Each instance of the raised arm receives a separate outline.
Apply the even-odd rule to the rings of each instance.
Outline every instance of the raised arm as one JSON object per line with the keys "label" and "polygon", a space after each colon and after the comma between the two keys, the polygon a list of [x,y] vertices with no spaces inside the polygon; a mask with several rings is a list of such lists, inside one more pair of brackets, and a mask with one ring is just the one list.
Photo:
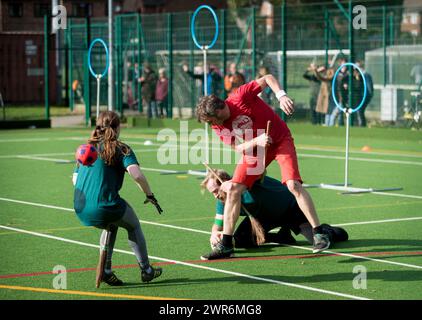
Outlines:
{"label": "raised arm", "polygon": [[294,106],[293,101],[289,98],[284,90],[282,90],[280,85],[278,81],[273,75],[269,74],[268,74],[256,80],[257,82],[260,86],[263,91],[268,85],[270,87],[273,92],[274,92],[276,97],[279,101],[280,103],[280,107],[287,115],[291,115],[294,111]]}

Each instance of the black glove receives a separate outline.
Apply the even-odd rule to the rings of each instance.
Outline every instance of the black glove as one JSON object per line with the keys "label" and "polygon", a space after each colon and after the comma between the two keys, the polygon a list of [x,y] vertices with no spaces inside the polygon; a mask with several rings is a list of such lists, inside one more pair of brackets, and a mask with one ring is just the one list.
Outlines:
{"label": "black glove", "polygon": [[154,195],[155,194],[152,194],[148,196],[147,194],[146,199],[144,202],[144,204],[147,204],[149,202],[153,204],[156,208],[159,214],[161,214],[163,211]]}

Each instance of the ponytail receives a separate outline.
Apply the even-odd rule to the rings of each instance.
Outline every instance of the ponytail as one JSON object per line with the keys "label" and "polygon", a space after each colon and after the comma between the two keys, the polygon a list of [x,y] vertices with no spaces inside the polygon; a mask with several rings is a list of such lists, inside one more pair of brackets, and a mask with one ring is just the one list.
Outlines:
{"label": "ponytail", "polygon": [[89,138],[88,143],[93,144],[97,149],[101,158],[102,158],[106,165],[112,166],[116,164],[120,153],[124,155],[129,154],[130,148],[126,145],[118,140],[118,132],[120,125],[120,121],[118,115],[114,112],[111,111],[101,112],[97,120],[97,124],[91,135],[90,140]]}

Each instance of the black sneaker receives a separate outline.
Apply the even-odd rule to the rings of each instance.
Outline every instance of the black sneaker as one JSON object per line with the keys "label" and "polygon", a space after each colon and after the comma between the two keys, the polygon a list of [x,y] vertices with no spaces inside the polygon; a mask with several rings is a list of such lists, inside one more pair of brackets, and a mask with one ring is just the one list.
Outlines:
{"label": "black sneaker", "polygon": [[297,243],[295,238],[293,237],[289,228],[282,227],[276,234],[272,233],[267,233],[266,236],[266,242],[269,242],[283,244],[293,245]]}
{"label": "black sneaker", "polygon": [[141,272],[141,276],[142,282],[149,282],[158,277],[162,274],[162,268],[156,267],[157,268],[152,268],[154,267],[150,266],[151,270],[150,272],[147,272],[144,268]]}
{"label": "black sneaker", "polygon": [[123,285],[123,281],[122,281],[115,276],[114,272],[110,272],[112,273],[104,273],[101,281],[106,283],[111,286],[119,286]]}
{"label": "black sneaker", "polygon": [[313,249],[313,253],[318,253],[329,248],[330,244],[330,242],[329,238],[327,234],[317,233],[315,233],[313,238],[314,240]]}
{"label": "black sneaker", "polygon": [[345,229],[338,227],[334,227],[328,224],[321,224],[321,226],[323,230],[324,233],[328,234],[330,242],[336,242],[347,241],[349,237],[347,232]]}
{"label": "black sneaker", "polygon": [[209,253],[201,256],[201,260],[212,260],[230,258],[234,256],[234,251],[233,247],[225,247],[222,243],[218,243],[213,250]]}

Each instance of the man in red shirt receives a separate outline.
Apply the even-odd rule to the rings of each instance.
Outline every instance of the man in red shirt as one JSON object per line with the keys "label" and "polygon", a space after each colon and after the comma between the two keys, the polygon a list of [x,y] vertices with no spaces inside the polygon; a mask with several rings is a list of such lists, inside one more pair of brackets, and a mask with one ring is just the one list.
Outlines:
{"label": "man in red shirt", "polygon": [[[294,112],[294,106],[292,101],[281,88],[274,76],[269,74],[239,87],[237,91],[224,100],[214,95],[202,97],[197,106],[197,120],[211,124],[212,128],[224,143],[229,144],[238,152],[242,153],[242,157],[236,168],[232,179],[225,188],[227,192],[226,204],[224,210],[224,226],[222,242],[211,252],[200,258],[208,260],[232,257],[234,251],[232,242],[235,225],[240,213],[242,193],[253,186],[255,181],[261,177],[265,169],[273,160],[277,161],[281,169],[282,181],[294,196],[300,208],[313,228],[314,236],[313,253],[321,252],[330,246],[328,235],[324,234],[319,222],[313,202],[308,192],[303,188],[294,143],[289,129],[284,121],[261,99],[257,95],[268,86],[272,89],[280,103],[280,107],[288,116]],[[272,127],[268,137],[265,132],[267,121],[272,121]]]}

